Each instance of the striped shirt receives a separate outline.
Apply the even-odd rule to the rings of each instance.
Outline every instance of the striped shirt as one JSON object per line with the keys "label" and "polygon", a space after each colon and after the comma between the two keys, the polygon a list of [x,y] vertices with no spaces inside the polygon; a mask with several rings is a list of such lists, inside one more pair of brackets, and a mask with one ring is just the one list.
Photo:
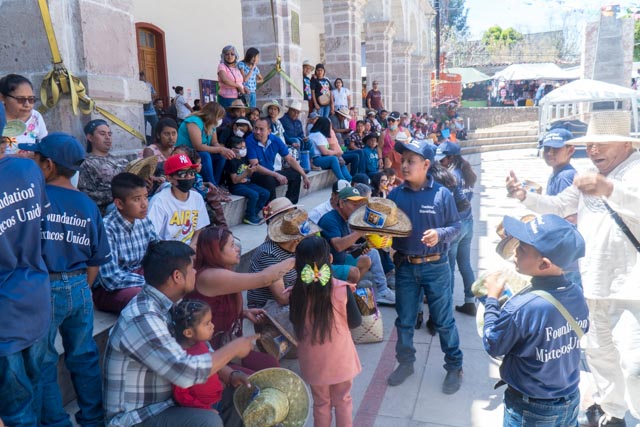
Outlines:
{"label": "striped shirt", "polygon": [[212,366],[211,354],[191,356],[177,343],[168,330],[169,311],[173,303],[168,297],[152,286],[146,284],[143,289],[124,309],[110,334],[105,355],[103,391],[107,426],[128,427],[142,422],[160,413],[175,404],[172,398],[172,384],[185,388],[207,382]]}
{"label": "striped shirt", "polygon": [[[253,254],[250,263],[250,272],[259,272],[267,268],[280,262],[294,257],[294,254],[283,249],[276,243],[268,239],[258,247]],[[263,308],[268,300],[275,300],[268,286],[262,288],[247,290],[247,303],[249,308]],[[286,288],[294,286],[297,276],[295,269],[290,269],[284,276],[284,284]]]}
{"label": "striped shirt", "polygon": [[105,217],[104,224],[111,251],[111,257],[108,263],[102,265],[99,270],[100,276],[96,282],[109,291],[139,286],[144,286],[145,278],[140,274],[141,264],[148,245],[152,241],[159,240],[152,222],[148,218],[140,219],[135,219],[133,223],[123,218],[119,211],[116,209]]}

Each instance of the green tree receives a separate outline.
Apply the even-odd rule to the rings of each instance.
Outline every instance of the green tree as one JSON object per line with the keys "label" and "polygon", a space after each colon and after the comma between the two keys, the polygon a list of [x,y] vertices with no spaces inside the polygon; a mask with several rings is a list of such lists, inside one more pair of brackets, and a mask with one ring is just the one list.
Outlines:
{"label": "green tree", "polygon": [[634,27],[634,44],[633,57],[634,61],[640,61],[640,20],[635,20]]}
{"label": "green tree", "polygon": [[523,40],[523,35],[519,32],[511,27],[503,29],[498,25],[496,25],[489,28],[483,33],[482,42],[487,48],[509,48],[519,41]]}
{"label": "green tree", "polygon": [[442,16],[444,26],[450,28],[460,35],[466,35],[469,29],[468,27],[467,20],[469,9],[465,7],[465,0],[452,0],[444,1],[440,0],[441,10],[443,17]]}

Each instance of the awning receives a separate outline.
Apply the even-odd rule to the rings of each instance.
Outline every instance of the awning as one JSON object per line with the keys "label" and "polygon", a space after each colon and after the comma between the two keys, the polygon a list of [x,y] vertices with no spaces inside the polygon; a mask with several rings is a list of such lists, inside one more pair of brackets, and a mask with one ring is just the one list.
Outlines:
{"label": "awning", "polygon": [[530,64],[513,64],[501,71],[496,73],[492,78],[494,80],[505,80],[509,81],[526,80],[572,80],[577,78],[574,73],[569,73],[552,63],[534,63]]}
{"label": "awning", "polygon": [[457,67],[447,69],[447,73],[457,74],[461,75],[462,81],[463,84],[467,84],[490,80],[491,77],[474,68],[468,67],[470,68]]}

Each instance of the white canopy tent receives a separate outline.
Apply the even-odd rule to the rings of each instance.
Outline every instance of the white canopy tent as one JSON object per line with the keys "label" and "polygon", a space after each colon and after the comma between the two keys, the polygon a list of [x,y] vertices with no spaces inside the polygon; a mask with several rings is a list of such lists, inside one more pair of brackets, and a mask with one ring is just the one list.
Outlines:
{"label": "white canopy tent", "polygon": [[541,99],[539,103],[540,109],[540,132],[543,132],[548,124],[554,121],[565,119],[581,119],[586,122],[585,117],[591,112],[593,104],[597,102],[613,102],[613,109],[618,109],[621,100],[624,109],[625,100],[633,115],[634,132],[638,134],[638,100],[640,92],[629,88],[600,81],[584,79],[574,81],[552,91]]}
{"label": "white canopy tent", "polygon": [[462,83],[464,84],[475,83],[490,80],[492,77],[474,68],[470,67],[453,67],[446,70],[450,73],[457,74],[461,75]]}
{"label": "white canopy tent", "polygon": [[578,78],[575,73],[569,73],[552,63],[534,63],[530,64],[512,64],[503,70],[496,73],[492,78],[494,80],[504,80],[508,81],[527,80],[572,80]]}

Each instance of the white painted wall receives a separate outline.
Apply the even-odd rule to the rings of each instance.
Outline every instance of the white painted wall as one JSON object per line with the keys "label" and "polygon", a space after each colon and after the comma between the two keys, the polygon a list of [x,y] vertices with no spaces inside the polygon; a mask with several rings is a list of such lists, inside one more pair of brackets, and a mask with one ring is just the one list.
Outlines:
{"label": "white painted wall", "polygon": [[241,59],[245,55],[242,40],[242,18],[240,1],[236,0],[225,2],[221,8],[220,3],[209,0],[184,0],[176,2],[169,2],[153,0],[134,0],[133,5],[134,22],[146,22],[157,26],[165,32],[169,90],[170,94],[174,94],[171,86],[182,85],[185,89],[185,95],[190,103],[199,96],[198,78],[217,80],[217,68],[223,46],[234,44]]}
{"label": "white painted wall", "polygon": [[319,35],[325,33],[324,24],[324,17],[322,1],[312,0],[301,0],[301,14],[300,18],[301,22],[301,40],[300,38],[303,60],[307,59],[314,65],[320,61],[321,54],[320,49],[320,39]]}

